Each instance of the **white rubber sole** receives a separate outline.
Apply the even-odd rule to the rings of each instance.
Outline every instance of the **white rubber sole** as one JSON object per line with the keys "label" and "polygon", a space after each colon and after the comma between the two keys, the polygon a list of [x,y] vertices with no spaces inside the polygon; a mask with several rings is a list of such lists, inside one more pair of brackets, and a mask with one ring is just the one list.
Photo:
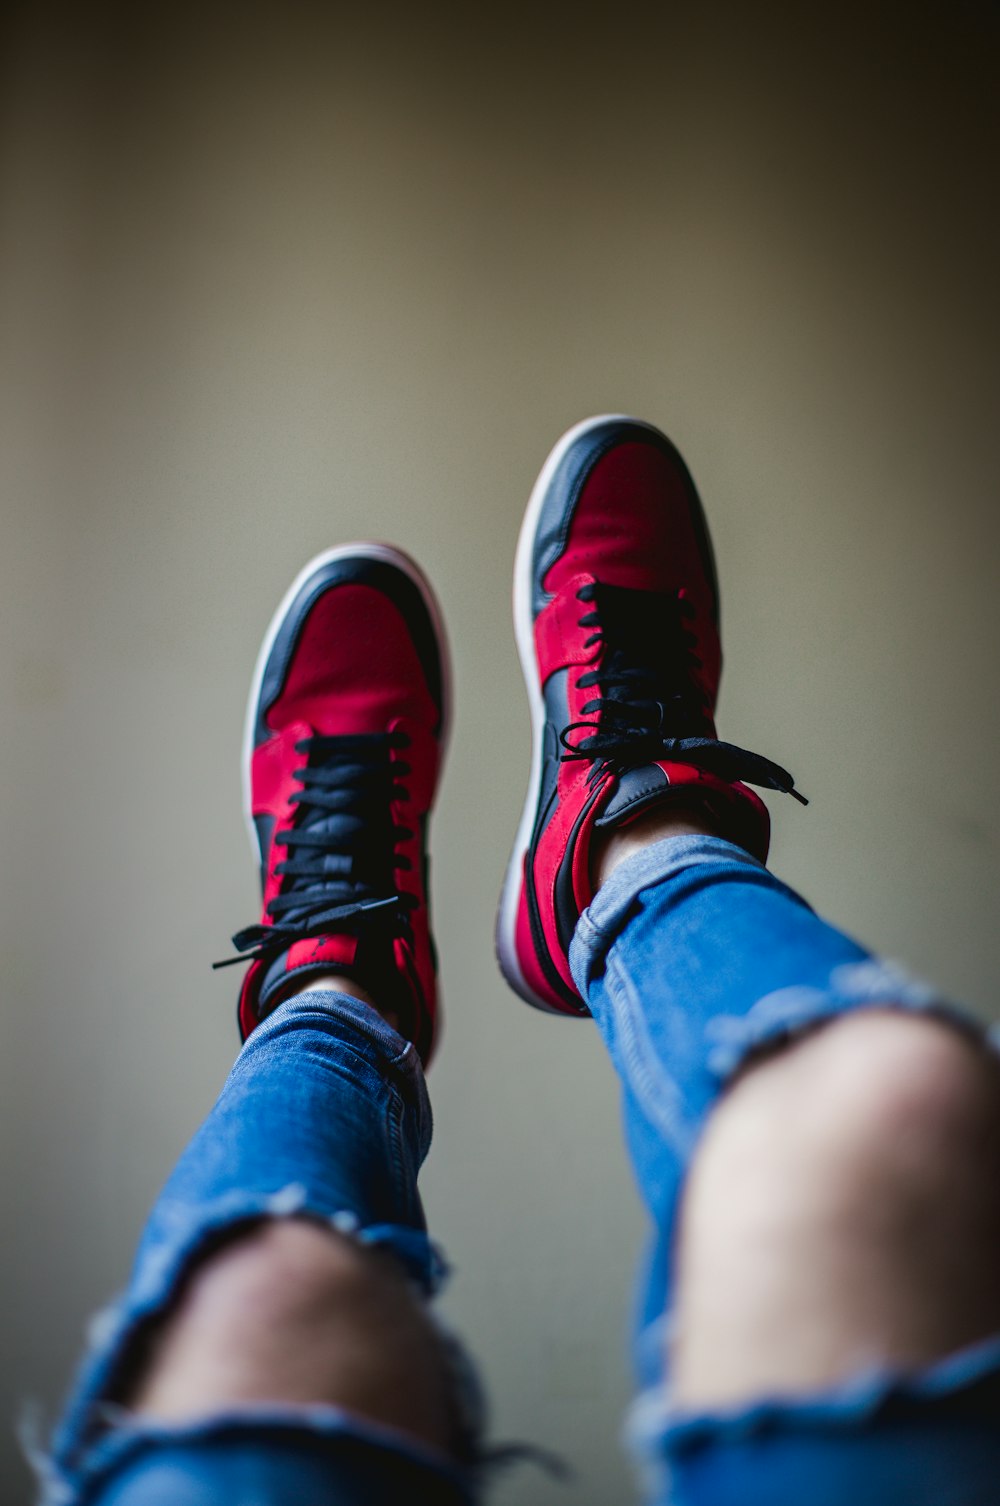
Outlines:
{"label": "white rubber sole", "polygon": [[442,713],[440,742],[442,768],[450,729],[452,698],[451,666],[441,610],[429,582],[415,562],[401,550],[388,544],[364,541],[334,547],[317,555],[303,567],[285,594],[270,623],[257,658],[245,715],[242,749],[242,792],[244,817],[255,865],[260,863],[257,835],[251,807],[251,775],[257,708],[266,666],[278,634],[287,614],[302,588],[318,569],[342,559],[358,556],[395,566],[411,580],[420,593],[433,625],[441,663]]}
{"label": "white rubber sole", "polygon": [[501,893],[496,926],[496,951],[501,970],[513,989],[526,1002],[543,1011],[570,1018],[575,1017],[556,1008],[536,994],[525,978],[517,957],[516,928],[523,877],[523,865],[535,819],[540,793],[545,710],[535,653],[532,602],[532,559],[536,532],[548,490],[557,469],[569,448],[588,432],[608,422],[625,422],[660,433],[653,425],[624,414],[603,414],[580,422],[566,432],[551,451],[533,487],[519,535],[514,567],[513,610],[515,637],[528,698],[532,732],[532,755],[526,798]]}

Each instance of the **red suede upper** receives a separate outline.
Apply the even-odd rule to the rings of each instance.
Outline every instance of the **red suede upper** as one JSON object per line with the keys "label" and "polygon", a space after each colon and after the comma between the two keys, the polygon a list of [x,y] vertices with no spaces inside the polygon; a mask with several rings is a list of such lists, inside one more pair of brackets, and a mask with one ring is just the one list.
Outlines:
{"label": "red suede upper", "polygon": [[402,614],[381,591],[362,584],[342,584],[324,594],[313,607],[298,638],[284,686],[265,720],[277,732],[292,722],[304,721],[323,735],[384,731],[393,718],[405,717],[432,729],[439,718],[419,659]]}

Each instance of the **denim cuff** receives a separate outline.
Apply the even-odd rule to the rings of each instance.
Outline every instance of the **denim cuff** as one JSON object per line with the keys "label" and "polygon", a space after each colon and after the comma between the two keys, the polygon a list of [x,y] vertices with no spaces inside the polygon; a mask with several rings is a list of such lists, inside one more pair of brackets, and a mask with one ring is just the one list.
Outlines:
{"label": "denim cuff", "polygon": [[570,969],[585,1001],[592,983],[601,976],[608,951],[621,934],[636,911],[640,897],[646,889],[666,883],[696,864],[734,863],[762,873],[769,873],[764,865],[743,849],[721,838],[697,834],[666,838],[652,843],[622,861],[598,890],[590,905],[579,917],[569,951]]}

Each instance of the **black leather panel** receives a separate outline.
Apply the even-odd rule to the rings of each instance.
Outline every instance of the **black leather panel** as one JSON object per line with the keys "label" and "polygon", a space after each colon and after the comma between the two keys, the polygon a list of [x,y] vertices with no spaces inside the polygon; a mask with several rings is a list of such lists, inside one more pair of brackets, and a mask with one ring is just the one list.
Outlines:
{"label": "black leather panel", "polygon": [[546,720],[543,735],[542,754],[537,807],[539,813],[531,841],[536,841],[547,824],[555,798],[561,758],[564,749],[559,740],[559,734],[569,723],[568,694],[570,669],[564,668],[551,675],[543,688]]}
{"label": "black leather panel", "polygon": [[657,765],[653,764],[626,770],[619,775],[616,788],[611,799],[595,823],[599,827],[617,825],[629,812],[636,812],[660,797],[669,783],[666,773]]}
{"label": "black leather panel", "polygon": [[254,815],[253,819],[257,837],[262,891],[266,882],[267,865],[276,822],[274,817],[270,815]]}

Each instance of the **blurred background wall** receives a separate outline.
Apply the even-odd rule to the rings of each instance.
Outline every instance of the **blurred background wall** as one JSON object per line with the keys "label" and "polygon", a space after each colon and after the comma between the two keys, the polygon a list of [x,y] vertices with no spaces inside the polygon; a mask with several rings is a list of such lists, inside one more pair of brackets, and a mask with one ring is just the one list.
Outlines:
{"label": "blurred background wall", "polygon": [[821,909],[989,1014],[997,1008],[998,765],[996,24],[993,6],[661,5],[606,9],[286,4],[8,6],[2,55],[2,768],[2,1364],[0,1500],[29,1499],[12,1423],[25,1397],[55,1408],[89,1312],[123,1279],[145,1210],[234,1055],[234,974],[208,970],[257,907],[236,782],[243,701],[260,636],[291,576],[313,551],[355,536],[389,537],[418,555],[436,583],[450,620],[457,674],[457,729],[434,838],[435,895],[448,1029],[432,1079],[439,1137],[424,1181],[430,1216],[458,1271],[445,1307],[482,1357],[500,1435],[543,1439],[577,1463],[570,1494],[525,1469],[497,1491],[502,1506],[601,1505],[630,1498],[617,1436],[629,1382],[623,1341],[642,1219],[618,1141],[616,1088],[590,1028],[532,1015],[504,989],[492,961],[492,913],[527,774],[528,727],[508,619],[509,570],[520,514],[538,466],[565,426],[595,411],[630,409],[665,426],[686,454],[706,501],[720,559],[729,655],[721,706],[722,733],[789,765],[813,805],[775,801],[774,865]]}

